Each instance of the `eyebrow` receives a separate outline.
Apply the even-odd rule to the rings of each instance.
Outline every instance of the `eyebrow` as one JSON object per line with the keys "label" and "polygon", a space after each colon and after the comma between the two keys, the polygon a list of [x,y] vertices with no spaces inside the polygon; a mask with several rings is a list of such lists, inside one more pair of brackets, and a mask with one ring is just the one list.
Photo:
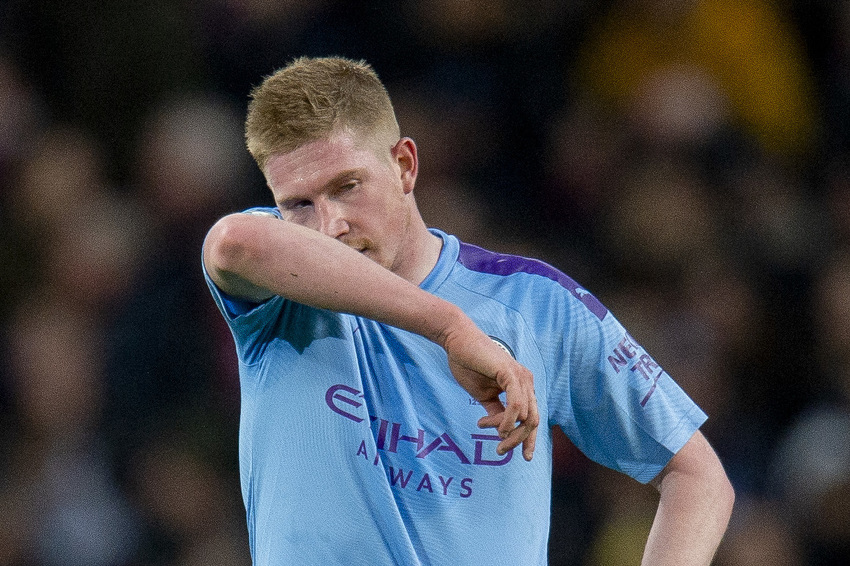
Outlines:
{"label": "eyebrow", "polygon": [[323,187],[325,189],[330,189],[342,182],[342,181],[352,177],[356,177],[360,178],[363,177],[363,168],[354,168],[341,172],[325,183]]}

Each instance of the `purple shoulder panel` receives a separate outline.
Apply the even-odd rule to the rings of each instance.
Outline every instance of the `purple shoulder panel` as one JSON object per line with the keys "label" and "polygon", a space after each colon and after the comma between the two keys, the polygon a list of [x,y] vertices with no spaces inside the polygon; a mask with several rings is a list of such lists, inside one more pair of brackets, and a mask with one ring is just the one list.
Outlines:
{"label": "purple shoulder panel", "polygon": [[602,321],[608,312],[607,308],[590,293],[571,278],[555,268],[539,260],[489,251],[473,245],[461,242],[458,260],[460,264],[472,271],[503,276],[520,273],[542,276],[556,282],[567,290],[579,300],[598,318]]}

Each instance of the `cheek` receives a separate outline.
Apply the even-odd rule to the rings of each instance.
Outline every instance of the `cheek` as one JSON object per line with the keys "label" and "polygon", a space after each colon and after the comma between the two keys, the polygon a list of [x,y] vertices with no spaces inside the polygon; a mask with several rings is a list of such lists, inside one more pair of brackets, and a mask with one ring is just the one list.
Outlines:
{"label": "cheek", "polygon": [[403,203],[394,200],[384,202],[380,211],[375,217],[378,225],[382,227],[382,230],[386,236],[393,238],[397,238],[407,229],[410,224],[410,213],[409,208],[403,205]]}
{"label": "cheek", "polygon": [[410,224],[411,212],[404,194],[397,186],[376,186],[370,188],[369,197],[361,199],[350,211],[350,224],[362,235],[374,240],[381,240],[384,246],[399,238],[401,234]]}
{"label": "cheek", "polygon": [[410,209],[407,196],[403,191],[400,186],[386,187],[387,196],[383,201],[384,213],[386,217],[397,221],[406,223],[410,215]]}

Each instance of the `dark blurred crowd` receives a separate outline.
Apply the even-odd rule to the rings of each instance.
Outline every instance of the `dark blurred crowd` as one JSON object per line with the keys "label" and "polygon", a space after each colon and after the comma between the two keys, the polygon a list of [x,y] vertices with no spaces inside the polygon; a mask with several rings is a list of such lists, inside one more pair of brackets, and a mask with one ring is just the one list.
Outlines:
{"label": "dark blurred crowd", "polygon": [[[238,381],[233,342],[201,278],[200,249],[205,230],[219,215],[272,201],[242,142],[242,120],[251,86],[298,55],[341,55],[369,60],[390,89],[403,133],[419,143],[421,169],[416,194],[427,223],[497,251],[540,257],[565,271],[598,296],[711,417],[703,430],[720,455],[737,491],[736,511],[715,563],[721,566],[845,565],[850,555],[850,3],[830,0],[381,0],[365,3],[336,0],[37,0],[2,0],[0,9],[0,352],[0,566],[192,566],[249,564],[246,529],[237,473]],[[557,430],[550,564],[593,566],[637,565],[657,500],[654,490],[588,462]]]}

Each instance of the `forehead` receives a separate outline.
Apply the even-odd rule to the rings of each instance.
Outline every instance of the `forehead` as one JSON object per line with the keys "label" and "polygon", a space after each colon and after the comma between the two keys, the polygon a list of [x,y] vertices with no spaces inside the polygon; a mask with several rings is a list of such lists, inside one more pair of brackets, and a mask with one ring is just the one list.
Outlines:
{"label": "forehead", "polygon": [[373,152],[369,150],[368,146],[349,133],[335,133],[328,137],[305,144],[289,152],[276,154],[269,158],[264,172],[268,183],[274,193],[283,192],[292,193],[312,189],[323,185],[342,171],[366,168],[375,165],[377,160]]}

